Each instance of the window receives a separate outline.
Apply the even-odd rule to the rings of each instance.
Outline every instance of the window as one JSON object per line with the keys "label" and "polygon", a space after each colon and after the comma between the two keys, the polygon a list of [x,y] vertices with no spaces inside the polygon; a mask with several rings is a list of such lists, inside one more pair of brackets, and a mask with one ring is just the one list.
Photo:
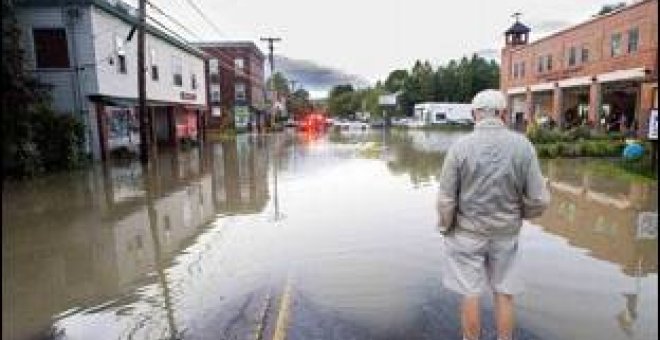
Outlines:
{"label": "window", "polygon": [[211,102],[215,103],[219,103],[221,101],[220,90],[220,85],[218,84],[211,84],[210,91]]}
{"label": "window", "polygon": [[65,28],[56,28],[54,29],[34,29],[33,32],[36,66],[38,68],[67,68],[70,66],[68,52],[68,46]]}
{"label": "window", "polygon": [[196,76],[195,74],[191,74],[191,88],[192,90],[196,90],[197,88],[197,83]]}
{"label": "window", "polygon": [[520,77],[523,78],[525,74],[525,64],[526,63],[522,62],[520,64]]}
{"label": "window", "polygon": [[244,59],[242,58],[237,58],[235,59],[234,60],[234,64],[236,69],[239,70],[243,70],[244,68]]}
{"label": "window", "polygon": [[518,63],[514,63],[513,66],[513,77],[514,79],[518,78],[519,71],[518,70]]}
{"label": "window", "polygon": [[126,74],[127,72],[126,59],[126,52],[124,46],[125,43],[124,38],[116,34],[115,37],[115,50],[117,54],[117,68],[118,72],[122,74]]}
{"label": "window", "polygon": [[441,121],[446,120],[446,114],[444,113],[436,113],[435,117],[435,121]]}
{"label": "window", "polygon": [[212,107],[211,110],[211,116],[216,117],[220,117],[222,112],[220,107]]}
{"label": "window", "polygon": [[552,55],[550,54],[546,56],[546,69],[549,71],[553,70],[552,69]]}
{"label": "window", "polygon": [[182,76],[182,66],[181,59],[177,57],[172,57],[172,63],[173,81],[173,85],[178,87],[182,86],[182,81],[183,83]]}
{"label": "window", "polygon": [[542,56],[538,58],[537,65],[537,72],[542,74],[543,70],[544,57]]}
{"label": "window", "polygon": [[581,52],[581,63],[587,63],[589,59],[589,51],[587,47],[585,46],[583,46]]}
{"label": "window", "polygon": [[569,66],[574,66],[576,65],[577,57],[577,52],[576,47],[570,47],[569,51],[568,62]]}
{"label": "window", "polygon": [[235,83],[235,100],[246,100],[246,88],[245,84],[241,83],[237,83],[236,85]]}
{"label": "window", "polygon": [[152,48],[150,51],[150,55],[151,73],[151,77],[153,81],[158,81],[159,79],[159,75],[155,49]]}
{"label": "window", "polygon": [[127,74],[126,59],[125,55],[118,55],[118,64],[117,62],[118,68],[118,72],[122,74]]}
{"label": "window", "polygon": [[638,48],[639,40],[639,29],[636,27],[628,31],[628,53],[630,53],[637,52]]}
{"label": "window", "polygon": [[219,72],[219,62],[217,58],[214,58],[209,60],[209,73],[212,74],[218,74]]}
{"label": "window", "polygon": [[622,51],[621,50],[621,40],[622,36],[621,33],[616,33],[611,36],[611,55],[612,57],[620,55]]}

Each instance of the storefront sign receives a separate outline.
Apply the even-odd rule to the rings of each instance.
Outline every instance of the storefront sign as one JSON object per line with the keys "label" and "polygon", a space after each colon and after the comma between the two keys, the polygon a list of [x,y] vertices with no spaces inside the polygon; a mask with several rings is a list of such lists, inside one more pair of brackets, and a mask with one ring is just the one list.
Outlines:
{"label": "storefront sign", "polygon": [[649,127],[648,138],[651,140],[657,140],[658,138],[658,111],[657,109],[653,109],[650,114],[649,121]]}
{"label": "storefront sign", "polygon": [[183,100],[194,100],[196,99],[196,95],[197,94],[188,92],[182,91],[180,93],[180,98]]}

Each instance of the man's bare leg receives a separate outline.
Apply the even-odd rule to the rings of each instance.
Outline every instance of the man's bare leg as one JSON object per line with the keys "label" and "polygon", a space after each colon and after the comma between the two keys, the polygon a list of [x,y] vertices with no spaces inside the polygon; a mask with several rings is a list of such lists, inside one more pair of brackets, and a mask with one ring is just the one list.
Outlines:
{"label": "man's bare leg", "polygon": [[514,313],[513,296],[508,294],[495,293],[495,307],[497,327],[498,340],[510,340],[512,339],[514,324]]}
{"label": "man's bare leg", "polygon": [[479,295],[475,296],[465,296],[463,299],[461,308],[462,310],[462,326],[463,338],[466,340],[477,340],[479,337],[481,329],[480,328],[480,316]]}

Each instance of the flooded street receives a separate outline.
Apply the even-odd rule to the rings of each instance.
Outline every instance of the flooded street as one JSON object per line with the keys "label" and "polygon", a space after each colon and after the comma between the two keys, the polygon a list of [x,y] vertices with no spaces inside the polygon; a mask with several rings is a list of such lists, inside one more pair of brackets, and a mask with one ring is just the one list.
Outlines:
{"label": "flooded street", "polygon": [[[144,174],[139,163],[124,162],[24,183],[9,183],[3,190],[2,243],[3,285],[3,339],[458,339],[460,324],[457,312],[458,298],[441,286],[440,234],[435,230],[437,179],[445,150],[461,132],[374,131],[316,135],[288,132],[266,136],[242,135],[187,151],[162,153],[149,173]],[[608,174],[600,160],[555,160],[543,162],[543,171],[549,179],[553,200],[545,215],[524,225],[521,237],[526,292],[516,300],[518,319],[517,339],[655,339],[658,335],[658,300],[657,229],[645,229],[637,222],[649,212],[658,213],[657,182]],[[484,296],[484,334],[495,337],[491,300]]]}

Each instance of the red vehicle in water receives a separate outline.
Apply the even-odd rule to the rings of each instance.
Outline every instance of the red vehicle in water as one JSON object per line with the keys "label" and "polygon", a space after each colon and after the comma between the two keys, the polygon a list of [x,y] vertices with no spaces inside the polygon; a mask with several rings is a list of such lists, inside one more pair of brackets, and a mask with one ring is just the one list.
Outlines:
{"label": "red vehicle in water", "polygon": [[325,115],[319,112],[311,112],[303,116],[303,118],[299,121],[298,125],[298,129],[306,131],[321,131],[326,129],[326,119]]}

